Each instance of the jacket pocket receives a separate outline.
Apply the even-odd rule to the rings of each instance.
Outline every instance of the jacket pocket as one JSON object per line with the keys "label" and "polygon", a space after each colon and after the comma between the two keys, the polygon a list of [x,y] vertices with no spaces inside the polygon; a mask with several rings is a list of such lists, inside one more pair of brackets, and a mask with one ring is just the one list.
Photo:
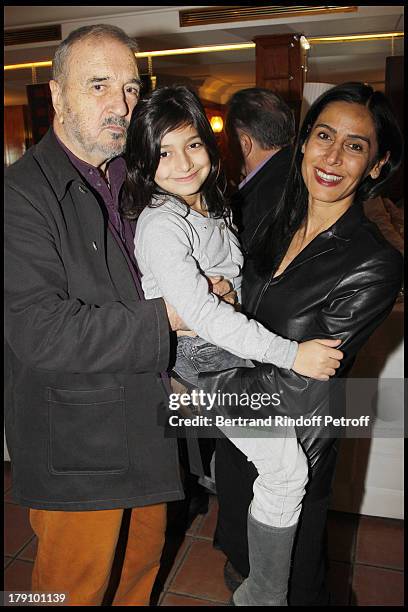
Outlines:
{"label": "jacket pocket", "polygon": [[47,388],[50,439],[49,454],[49,468],[51,472],[61,474],[87,474],[118,473],[126,471],[129,465],[129,457],[127,439],[124,394],[124,387],[92,390],[66,390]]}

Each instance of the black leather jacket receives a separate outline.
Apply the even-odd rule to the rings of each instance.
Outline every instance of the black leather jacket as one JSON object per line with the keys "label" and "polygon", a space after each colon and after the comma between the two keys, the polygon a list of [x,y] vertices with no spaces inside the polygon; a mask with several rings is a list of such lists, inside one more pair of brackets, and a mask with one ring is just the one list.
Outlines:
{"label": "black leather jacket", "polygon": [[[331,228],[317,236],[291,263],[281,275],[266,280],[257,278],[249,265],[244,276],[243,303],[246,311],[267,327],[282,336],[299,341],[317,338],[342,338],[340,348],[345,354],[335,378],[327,383],[300,376],[291,370],[282,370],[272,365],[260,365],[253,369],[237,368],[218,373],[200,375],[200,387],[208,393],[218,392],[244,394],[262,393],[279,394],[281,401],[279,407],[268,406],[255,412],[246,406],[218,407],[218,412],[229,417],[264,417],[277,414],[292,416],[306,415],[339,414],[343,408],[344,379],[353,364],[357,352],[374,330],[385,318],[392,308],[401,284],[402,260],[401,254],[386,242],[374,224],[367,220],[360,205],[354,203]],[[299,437],[313,469],[324,449],[330,445],[329,433],[318,427],[297,429]]]}

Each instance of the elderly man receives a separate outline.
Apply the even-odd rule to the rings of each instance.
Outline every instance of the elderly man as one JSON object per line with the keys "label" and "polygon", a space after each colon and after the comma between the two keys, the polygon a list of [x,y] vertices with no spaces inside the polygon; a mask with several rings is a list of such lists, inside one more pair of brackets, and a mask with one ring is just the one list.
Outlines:
{"label": "elderly man", "polygon": [[257,88],[248,88],[236,92],[229,101],[227,107],[226,129],[231,149],[237,150],[242,162],[241,173],[243,178],[233,199],[235,219],[240,231],[242,244],[246,251],[250,250],[258,230],[280,199],[286,180],[290,165],[295,129],[293,112],[279,95],[267,89]]}
{"label": "elderly man", "polygon": [[126,170],[122,154],[131,113],[138,100],[140,85],[135,57],[135,43],[119,28],[98,24],[73,31],[56,51],[50,85],[55,114],[53,128],[6,173],[6,322],[7,358],[6,431],[12,463],[14,500],[30,509],[30,521],[39,543],[33,573],[32,590],[69,594],[67,605],[102,605],[110,575],[120,531],[128,530],[126,552],[113,605],[148,605],[164,542],[166,502],[183,498],[176,441],[165,437],[159,418],[167,405],[167,379],[172,331],[183,327],[176,314],[162,299],[144,300],[133,250],[133,226],[119,216],[119,201]]}

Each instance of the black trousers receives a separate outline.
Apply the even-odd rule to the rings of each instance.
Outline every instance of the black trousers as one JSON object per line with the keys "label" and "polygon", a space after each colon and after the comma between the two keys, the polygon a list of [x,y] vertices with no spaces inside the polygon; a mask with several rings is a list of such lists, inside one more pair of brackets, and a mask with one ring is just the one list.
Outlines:
{"label": "black trousers", "polygon": [[[308,605],[323,606],[329,604],[329,591],[327,583],[327,535],[326,524],[332,484],[337,458],[337,441],[331,441],[324,449],[310,474],[303,505],[293,552],[293,562],[289,586],[288,601],[290,606],[304,606]],[[218,439],[216,447],[216,475],[219,510],[215,539],[232,564],[242,575],[247,576],[249,572],[247,532],[247,516],[248,508],[253,496],[252,486],[257,474],[256,469],[236,447],[226,439]]]}

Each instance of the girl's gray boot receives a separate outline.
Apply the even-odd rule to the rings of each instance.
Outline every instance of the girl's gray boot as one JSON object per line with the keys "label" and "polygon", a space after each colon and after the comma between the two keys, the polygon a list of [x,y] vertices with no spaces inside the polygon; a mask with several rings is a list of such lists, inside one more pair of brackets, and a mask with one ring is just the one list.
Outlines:
{"label": "girl's gray boot", "polygon": [[235,606],[287,606],[287,595],[291,556],[293,542],[297,527],[297,523],[288,527],[274,527],[258,521],[248,512],[248,541],[250,572],[248,577],[233,594],[233,601]]}

